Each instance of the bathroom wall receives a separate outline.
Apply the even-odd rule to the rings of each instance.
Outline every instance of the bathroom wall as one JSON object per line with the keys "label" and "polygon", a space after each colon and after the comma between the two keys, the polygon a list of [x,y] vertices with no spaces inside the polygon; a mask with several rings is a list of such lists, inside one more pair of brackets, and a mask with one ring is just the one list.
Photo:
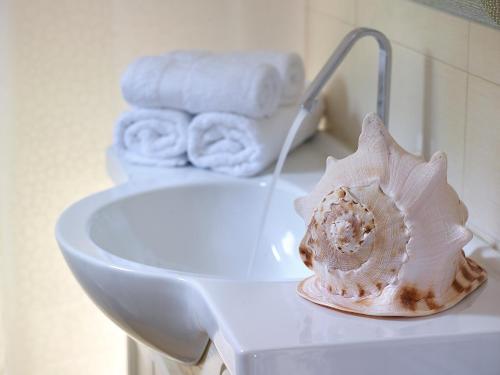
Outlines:
{"label": "bathroom wall", "polygon": [[[1,311],[6,325],[0,325],[0,373],[12,375],[88,375],[126,374],[125,337],[87,298],[67,268],[54,240],[54,228],[57,217],[68,204],[88,194],[112,186],[105,172],[105,149],[110,144],[113,122],[125,105],[120,96],[119,75],[131,59],[143,54],[157,54],[175,48],[229,49],[234,48],[278,48],[304,51],[305,39],[304,21],[305,5],[304,0],[209,0],[85,0],[0,0],[0,121],[0,216],[1,224],[0,239]],[[6,351],[5,362],[1,361],[4,347]]]}
{"label": "bathroom wall", "polygon": [[[500,32],[403,0],[91,0],[80,2],[69,0],[0,0],[0,178],[0,271],[1,277],[0,374],[24,375],[93,374],[125,374],[125,336],[89,301],[68,270],[54,240],[54,226],[57,217],[66,205],[92,192],[112,186],[104,169],[104,150],[110,144],[113,121],[125,105],[119,94],[119,75],[128,62],[137,55],[158,53],[175,48],[229,49],[234,48],[273,48],[294,50],[305,55],[309,78],[313,77],[344,34],[356,26],[372,26],[384,31],[391,38],[394,49],[393,93],[390,127],[396,138],[406,147],[427,157],[438,148],[449,153],[450,181],[461,193],[471,209],[471,226],[486,237],[500,239],[500,69]],[[355,47],[330,86],[328,114],[330,132],[355,145],[363,113],[375,109],[376,51],[374,42],[366,40]]]}
{"label": "bathroom wall", "polygon": [[68,270],[55,242],[54,231],[56,217],[67,204],[87,193],[107,187],[109,183],[104,172],[102,150],[110,133],[105,124],[113,120],[112,111],[117,109],[119,103],[110,95],[114,79],[108,61],[111,52],[106,44],[109,7],[99,5],[98,1],[78,2],[16,1],[2,1],[3,15],[7,20],[2,48],[6,48],[6,66],[2,69],[9,82],[2,88],[7,91],[9,119],[2,123],[2,159],[6,160],[1,167],[5,183],[1,187],[1,264],[4,328],[6,354],[3,373],[11,375],[49,374],[123,374],[125,367],[125,341],[122,333],[97,310],[84,294]]}
{"label": "bathroom wall", "polygon": [[[448,153],[449,180],[469,207],[469,226],[488,240],[500,243],[500,30],[487,27],[405,0],[308,0],[306,19],[306,58],[309,77],[313,77],[345,34],[354,27],[365,26],[381,30],[390,38],[393,48],[393,64],[391,108],[389,127],[396,139],[407,149],[428,158],[438,149]],[[375,40],[364,40],[359,43],[343,64],[328,90],[328,125],[330,132],[353,146],[357,143],[362,118],[366,112],[375,110],[377,70],[377,49]]]}
{"label": "bathroom wall", "polygon": [[[8,121],[9,117],[8,112],[8,97],[6,88],[8,76],[7,73],[7,41],[5,37],[7,28],[7,19],[5,9],[5,3],[0,1],[0,150],[7,150],[8,146],[7,140],[9,138],[6,132],[7,127],[5,125]],[[5,374],[5,347],[6,337],[4,327],[3,307],[4,303],[4,297],[3,288],[0,287],[0,374]],[[0,175],[0,208],[4,203],[1,193],[7,190],[7,181],[5,177],[8,165],[7,154],[0,151],[0,171],[4,171]],[[0,266],[4,260],[4,255],[2,250],[4,242],[5,231],[1,230],[6,224],[4,210],[0,209]],[[4,283],[4,278],[0,275],[0,285]]]}

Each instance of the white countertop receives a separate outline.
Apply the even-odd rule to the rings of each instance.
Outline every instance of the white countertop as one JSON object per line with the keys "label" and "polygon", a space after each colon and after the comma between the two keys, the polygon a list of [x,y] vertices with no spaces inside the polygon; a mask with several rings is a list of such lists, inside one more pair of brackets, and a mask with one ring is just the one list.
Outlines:
{"label": "white countertop", "polygon": [[[221,282],[214,280],[204,281],[200,289],[216,318],[209,326],[209,335],[233,375],[248,374],[347,374],[351,375],[362,374],[500,374],[500,254],[478,238],[474,238],[464,251],[488,271],[488,281],[470,296],[451,309],[435,315],[421,318],[372,318],[345,313],[316,305],[299,297],[295,290],[296,282]],[[281,178],[308,191],[323,173],[326,156],[343,157],[351,151],[327,134],[320,134],[291,154]],[[189,167],[172,169],[149,168],[122,163],[110,148],[108,155],[108,168],[111,178],[118,184],[151,179],[186,180],[214,179],[214,173]],[[256,179],[269,179],[269,170]],[[223,180],[229,177],[218,175]]]}

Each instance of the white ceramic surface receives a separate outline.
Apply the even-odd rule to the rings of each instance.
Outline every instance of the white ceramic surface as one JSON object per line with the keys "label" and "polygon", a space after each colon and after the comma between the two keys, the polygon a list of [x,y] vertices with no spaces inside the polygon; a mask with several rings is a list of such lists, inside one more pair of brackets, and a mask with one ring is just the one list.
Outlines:
{"label": "white ceramic surface", "polygon": [[500,368],[500,258],[497,252],[476,239],[465,250],[489,272],[489,282],[450,310],[431,317],[407,319],[385,319],[356,316],[315,305],[299,297],[295,291],[298,280],[309,272],[299,262],[295,249],[305,229],[292,209],[292,198],[309,190],[323,172],[326,155],[343,156],[349,151],[327,135],[320,135],[290,155],[278,192],[262,252],[257,255],[258,273],[252,274],[250,280],[243,280],[262,201],[263,186],[269,178],[269,174],[249,180],[239,180],[191,168],[164,170],[126,165],[117,160],[111,150],[108,156],[108,167],[113,178],[122,185],[88,197],[67,209],[60,218],[57,229],[58,240],[69,265],[88,294],[103,311],[130,335],[180,360],[193,363],[201,356],[209,338],[213,340],[221,356],[233,375],[292,374],[424,374],[500,374]]}
{"label": "white ceramic surface", "polygon": [[[91,241],[103,251],[132,262],[193,275],[227,280],[247,278],[247,270],[254,245],[262,210],[262,205],[267,185],[256,181],[235,180],[224,182],[202,182],[161,187],[154,190],[132,189],[127,188],[122,198],[115,200],[116,189],[112,194],[112,202],[98,208],[88,219],[88,231]],[[271,207],[269,220],[273,223],[264,232],[262,248],[257,252],[253,269],[248,279],[255,281],[268,281],[294,279],[308,275],[296,251],[303,226],[289,203],[299,195],[296,188],[279,186]],[[73,210],[78,211],[78,205]],[[106,191],[103,196],[110,194]]]}

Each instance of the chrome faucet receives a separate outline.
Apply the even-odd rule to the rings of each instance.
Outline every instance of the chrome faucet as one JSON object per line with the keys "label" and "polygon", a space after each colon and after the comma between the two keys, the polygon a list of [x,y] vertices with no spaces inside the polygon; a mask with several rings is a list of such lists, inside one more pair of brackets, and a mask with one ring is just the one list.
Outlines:
{"label": "chrome faucet", "polygon": [[392,58],[390,41],[384,34],[376,30],[368,28],[357,28],[348,33],[336,49],[310,85],[305,94],[302,101],[302,107],[309,112],[317,96],[357,41],[363,37],[368,36],[374,37],[378,43],[379,47],[378,84],[377,101],[377,113],[383,122],[387,127],[389,116],[390,84],[391,66]]}

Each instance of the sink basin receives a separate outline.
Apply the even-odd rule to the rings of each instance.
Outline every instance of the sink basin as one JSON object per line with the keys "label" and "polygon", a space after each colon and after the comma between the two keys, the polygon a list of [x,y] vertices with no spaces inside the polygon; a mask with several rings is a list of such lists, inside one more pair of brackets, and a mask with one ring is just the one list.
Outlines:
{"label": "sink basin", "polygon": [[[90,216],[88,222],[88,232],[91,240],[99,249],[132,262],[198,276],[228,279],[245,279],[262,215],[263,205],[267,190],[266,185],[255,182],[234,181],[230,183],[200,183],[192,185],[173,186],[131,195],[113,201],[101,207]],[[307,273],[296,251],[304,225],[294,212],[292,203],[298,192],[291,189],[279,188],[273,200],[269,220],[270,225],[265,228],[262,245],[256,256],[254,266],[249,276],[250,280],[280,280],[304,277]]]}
{"label": "sink basin", "polygon": [[128,184],[90,196],[69,207],[61,216],[57,226],[57,238],[66,260],[75,275],[88,294],[103,311],[133,337],[181,361],[193,363],[200,358],[207,342],[211,321],[217,321],[216,312],[208,306],[201,286],[210,283],[251,283],[295,280],[309,275],[296,250],[305,226],[293,209],[293,201],[302,191],[290,185],[280,184],[275,192],[268,221],[259,250],[255,253],[252,271],[247,274],[261,219],[267,184],[255,180],[226,180],[152,187],[150,183],[143,186]]}
{"label": "sink basin", "polygon": [[448,373],[497,375],[500,367],[498,352],[500,345],[500,258],[498,251],[476,237],[464,249],[465,253],[485,267],[489,275],[488,282],[460,304],[435,316],[409,319],[372,318],[352,315],[318,306],[303,299],[296,294],[297,281],[310,274],[300,261],[296,249],[306,228],[293,210],[292,201],[316,184],[323,172],[325,158],[331,153],[339,159],[351,152],[328,134],[322,134],[290,155],[275,196],[262,246],[256,254],[253,272],[246,276],[264,200],[266,175],[250,180],[232,179],[194,168],[150,168],[124,163],[111,150],[108,154],[108,171],[119,186],[76,202],[62,214],[57,226],[57,237],[66,260],[80,283],[97,305],[132,337],[180,361],[194,363],[200,359],[210,339],[232,375],[307,375],[325,373],[347,373],[354,375],[370,373],[399,374],[408,372],[409,365],[417,373],[440,375],[446,362]]}

